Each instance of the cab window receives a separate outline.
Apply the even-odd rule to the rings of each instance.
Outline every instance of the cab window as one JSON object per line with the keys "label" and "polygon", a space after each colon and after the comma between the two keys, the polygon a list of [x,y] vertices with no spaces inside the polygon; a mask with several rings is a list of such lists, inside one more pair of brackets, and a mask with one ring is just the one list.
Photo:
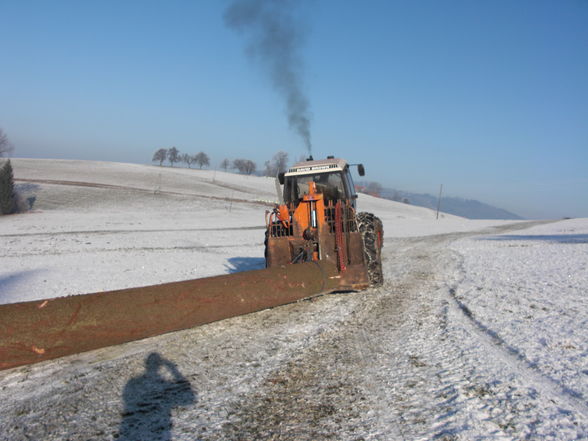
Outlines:
{"label": "cab window", "polygon": [[309,190],[309,183],[314,181],[318,193],[323,193],[325,200],[337,200],[345,198],[346,192],[342,176],[340,172],[332,172],[330,173],[322,173],[287,177],[284,188],[284,198],[286,202],[296,202],[302,198],[304,194],[308,194]]}

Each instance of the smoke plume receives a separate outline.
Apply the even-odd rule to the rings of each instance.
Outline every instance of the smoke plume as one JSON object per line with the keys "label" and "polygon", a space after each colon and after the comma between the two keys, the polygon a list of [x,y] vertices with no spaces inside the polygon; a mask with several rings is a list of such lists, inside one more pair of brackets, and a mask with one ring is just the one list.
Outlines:
{"label": "smoke plume", "polygon": [[248,40],[247,54],[254,60],[260,62],[269,75],[274,87],[285,100],[289,126],[302,137],[310,155],[311,149],[309,102],[302,89],[302,61],[300,55],[300,50],[304,42],[305,29],[294,14],[298,0],[234,0],[229,6],[225,12],[224,18],[227,26],[244,35]]}

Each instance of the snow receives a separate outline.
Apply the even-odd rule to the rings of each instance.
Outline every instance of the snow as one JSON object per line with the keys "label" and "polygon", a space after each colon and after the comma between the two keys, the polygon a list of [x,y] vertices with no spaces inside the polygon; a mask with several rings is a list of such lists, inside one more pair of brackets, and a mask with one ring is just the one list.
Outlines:
{"label": "snow", "polygon": [[[264,267],[263,252],[264,212],[271,204],[241,202],[237,201],[276,201],[274,179],[215,171],[90,161],[13,159],[13,169],[18,185],[26,196],[35,195],[34,211],[18,216],[0,217],[0,242],[3,251],[0,257],[0,304],[87,293],[184,280]],[[362,210],[377,213],[382,218],[388,236],[413,236],[475,230],[486,226],[504,223],[499,221],[472,221],[443,213],[439,221],[431,222],[436,214],[431,210],[376,198],[360,194],[359,205]],[[55,181],[117,186],[113,188],[48,184]]]}
{"label": "snow", "polygon": [[[159,337],[0,372],[0,440],[41,439],[114,439],[138,416],[141,425],[133,436],[145,439],[483,439],[584,439],[588,437],[588,300],[588,218],[545,223],[469,220],[423,208],[360,195],[359,210],[373,212],[383,220],[385,232],[384,267],[386,282],[382,288],[353,293],[330,295]],[[0,218],[0,304],[189,279],[263,267],[264,212],[276,199],[273,179],[214,171],[86,161],[13,159],[13,165],[20,190],[36,198],[31,212]],[[154,374],[144,363],[153,352],[169,363]],[[166,409],[137,409],[141,398],[152,403],[157,395]],[[145,397],[131,385],[145,384]],[[162,429],[156,435],[148,430],[151,423]]]}
{"label": "snow", "polygon": [[461,275],[454,292],[455,300],[489,345],[500,349],[498,354],[511,363],[514,369],[530,377],[533,388],[550,394],[584,417],[588,417],[588,302],[586,295],[588,284],[588,221],[583,218],[534,227],[520,232],[469,238],[455,242],[451,248],[461,255],[460,271]]}

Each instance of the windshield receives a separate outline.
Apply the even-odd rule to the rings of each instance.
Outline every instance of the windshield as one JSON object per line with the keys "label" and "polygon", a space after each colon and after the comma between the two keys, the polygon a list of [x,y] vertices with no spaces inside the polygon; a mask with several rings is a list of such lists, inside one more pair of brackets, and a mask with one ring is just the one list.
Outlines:
{"label": "windshield", "polygon": [[297,202],[304,194],[308,194],[309,190],[309,183],[314,181],[318,193],[322,193],[325,200],[332,200],[334,201],[345,198],[345,191],[343,182],[341,172],[332,172],[330,173],[321,173],[286,177],[284,189],[284,200],[287,202]]}

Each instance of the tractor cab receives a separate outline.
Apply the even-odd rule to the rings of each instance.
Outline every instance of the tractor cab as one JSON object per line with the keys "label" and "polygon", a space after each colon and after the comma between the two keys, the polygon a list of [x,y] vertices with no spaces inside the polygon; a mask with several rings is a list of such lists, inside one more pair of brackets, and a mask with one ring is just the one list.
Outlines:
{"label": "tractor cab", "polygon": [[[310,160],[296,164],[280,177],[280,183],[284,185],[283,192],[283,199],[286,204],[297,207],[303,197],[311,192],[311,183],[315,184],[312,192],[321,193],[326,204],[330,202],[347,201],[355,209],[357,196],[349,165],[345,160],[329,157],[324,160]],[[364,174],[363,167],[360,163],[359,168],[360,175]]]}

